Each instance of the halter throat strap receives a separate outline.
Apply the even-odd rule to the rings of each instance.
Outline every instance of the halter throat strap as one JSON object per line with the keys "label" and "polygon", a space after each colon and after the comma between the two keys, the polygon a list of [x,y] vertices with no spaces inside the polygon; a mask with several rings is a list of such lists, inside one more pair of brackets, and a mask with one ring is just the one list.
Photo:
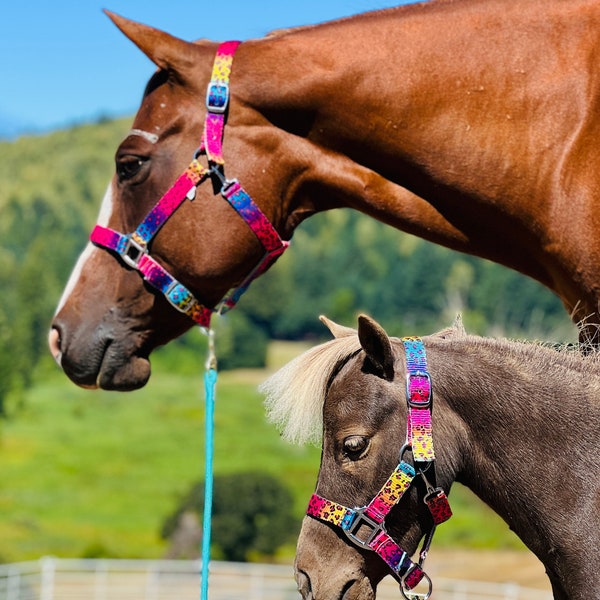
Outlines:
{"label": "halter throat strap", "polygon": [[[171,306],[187,315],[202,327],[209,328],[212,312],[225,312],[233,308],[252,281],[266,270],[288,246],[290,242],[282,240],[268,219],[237,180],[226,180],[223,174],[224,162],[222,146],[227,108],[229,101],[229,83],[234,53],[241,42],[229,41],[220,45],[216,53],[211,79],[208,85],[206,99],[207,112],[200,144],[190,164],[147,215],[133,233],[124,234],[99,224],[91,232],[90,239],[94,244],[116,253],[125,265],[139,272],[145,281],[164,296]],[[221,195],[247,224],[253,232],[264,249],[263,257],[241,284],[229,292],[215,308],[209,308],[199,302],[192,292],[174,277],[150,255],[149,244],[172,214],[187,200],[194,201],[198,185],[215,175],[222,183]],[[198,160],[201,155],[206,155],[208,167],[204,167]]]}
{"label": "halter throat strap", "polygon": [[[431,594],[432,582],[422,569],[436,526],[450,519],[452,513],[445,492],[440,488],[435,488],[433,438],[431,415],[433,394],[424,345],[419,337],[408,337],[402,339],[405,350],[406,360],[407,440],[400,452],[400,462],[380,490],[367,506],[351,508],[324,498],[317,494],[312,494],[306,514],[341,528],[352,543],[364,549],[373,550],[384,560],[400,584],[400,590],[405,597],[428,599]],[[418,563],[413,561],[408,553],[399,546],[386,530],[385,520],[390,511],[410,488],[418,476],[422,479],[426,490],[423,500],[429,510],[432,520],[432,525],[426,534]],[[409,594],[423,580],[427,580],[429,589],[424,594]],[[402,458],[409,449],[412,453],[414,462],[418,470]],[[426,478],[425,471],[429,474],[433,484]]]}

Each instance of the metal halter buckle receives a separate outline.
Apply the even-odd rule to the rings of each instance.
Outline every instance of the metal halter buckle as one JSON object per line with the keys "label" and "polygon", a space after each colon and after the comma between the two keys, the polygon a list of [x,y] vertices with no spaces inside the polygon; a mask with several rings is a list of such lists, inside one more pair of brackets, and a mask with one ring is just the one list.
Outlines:
{"label": "metal halter buckle", "polygon": [[[432,403],[431,377],[428,371],[417,370],[419,371],[414,371],[407,374],[406,383],[406,396],[408,405],[412,408],[429,408]],[[413,401],[411,397],[411,381],[417,378],[428,380],[429,390],[427,401]]]}
{"label": "metal halter buckle", "polygon": [[229,85],[225,82],[210,82],[207,87],[206,102],[206,106],[209,112],[217,114],[222,114],[226,111],[229,99]]}
{"label": "metal halter buckle", "polygon": [[[172,282],[164,293],[166,299],[170,305],[180,312],[187,314],[193,305],[195,301],[195,299],[189,291],[182,286],[177,280]],[[177,304],[171,296],[171,294],[177,287],[181,287],[187,294],[185,301],[181,304]]]}
{"label": "metal halter buckle", "polygon": [[423,592],[418,592],[411,590],[405,588],[404,581],[409,577],[412,572],[418,566],[414,565],[403,577],[399,586],[403,597],[407,600],[428,600],[431,596],[433,587],[432,582],[428,575],[423,572],[422,575],[422,581],[425,580],[428,587],[427,591]]}
{"label": "metal halter buckle", "polygon": [[[370,550],[374,549],[370,545],[378,533],[385,530],[383,522],[378,522],[368,516],[364,512],[364,508],[359,509],[355,509],[354,516],[351,520],[342,524],[343,530],[349,540],[361,548]],[[359,531],[363,526],[367,526],[371,529],[367,536],[359,536]]]}
{"label": "metal halter buckle", "polygon": [[147,248],[145,245],[138,242],[129,236],[125,247],[121,255],[123,262],[130,267],[137,270],[139,269],[139,263],[143,255],[147,254]]}

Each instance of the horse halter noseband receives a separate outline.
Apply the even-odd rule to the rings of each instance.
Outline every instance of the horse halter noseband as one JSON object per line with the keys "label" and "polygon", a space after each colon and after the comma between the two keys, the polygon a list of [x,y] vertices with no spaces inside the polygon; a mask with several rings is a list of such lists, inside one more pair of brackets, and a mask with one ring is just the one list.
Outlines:
{"label": "horse halter noseband", "polygon": [[[225,312],[234,306],[253,280],[266,270],[271,264],[288,246],[290,242],[282,240],[268,219],[236,179],[228,180],[223,175],[224,160],[222,149],[226,113],[229,100],[229,81],[233,56],[240,42],[230,41],[221,44],[217,50],[206,98],[207,111],[201,143],[188,167],[152,209],[133,233],[125,234],[97,224],[90,234],[90,240],[95,244],[117,254],[124,264],[140,273],[145,281],[164,295],[166,299],[173,307],[189,316],[202,327],[209,328],[212,312]],[[168,219],[186,199],[194,200],[197,187],[211,177],[221,183],[221,194],[249,226],[266,251],[263,258],[240,285],[228,292],[215,309],[201,304],[189,290],[162,267],[149,253],[148,245]],[[206,154],[208,167],[204,167],[197,158]]]}
{"label": "horse halter noseband", "polygon": [[[402,339],[405,348],[407,367],[406,397],[408,406],[406,442],[400,452],[400,462],[381,489],[368,505],[356,508],[349,508],[315,494],[310,499],[307,515],[340,527],[352,543],[363,549],[375,551],[390,568],[394,577],[400,584],[400,589],[405,598],[421,598],[425,600],[432,594],[432,582],[422,569],[436,526],[448,520],[452,514],[445,491],[435,486],[434,454],[431,417],[432,403],[431,378],[428,371],[424,345],[420,338],[411,337]],[[418,475],[425,485],[426,492],[423,499],[432,517],[432,524],[424,539],[418,562],[413,562],[410,556],[392,539],[385,526],[385,519],[391,510],[415,482]],[[423,594],[410,593],[424,578],[428,583],[428,590]],[[412,453],[414,466],[403,460],[407,450]]]}

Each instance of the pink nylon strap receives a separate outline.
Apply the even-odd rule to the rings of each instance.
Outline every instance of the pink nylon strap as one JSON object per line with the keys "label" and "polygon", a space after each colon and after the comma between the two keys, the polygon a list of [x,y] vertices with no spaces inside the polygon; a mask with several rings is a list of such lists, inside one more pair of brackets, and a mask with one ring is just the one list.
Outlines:
{"label": "pink nylon strap", "polygon": [[222,43],[218,48],[213,67],[211,78],[207,91],[207,108],[208,112],[205,122],[202,144],[200,150],[205,152],[210,163],[220,165],[224,164],[222,149],[222,144],[225,122],[225,111],[229,98],[229,81],[234,54],[240,43],[239,41],[230,41]]}
{"label": "pink nylon strap", "polygon": [[414,469],[406,463],[401,462],[392,473],[381,489],[365,509],[365,514],[375,521],[381,524],[393,506],[398,503],[413,481],[415,474]]}
{"label": "pink nylon strap", "polygon": [[111,229],[96,225],[90,236],[91,241],[100,246],[117,252],[127,265],[139,271],[143,277],[152,287],[161,292],[172,306],[189,317],[202,327],[209,327],[212,311],[200,303],[190,291],[172,276],[153,258],[146,251],[145,246],[139,245],[133,240],[133,235],[123,235]]}
{"label": "pink nylon strap", "polygon": [[263,257],[242,283],[227,294],[221,302],[223,308],[221,312],[226,312],[235,306],[240,297],[248,288],[251,282],[267,270],[270,265],[289,247],[289,241],[282,240],[277,232],[268,219],[248,194],[237,181],[233,180],[227,183],[221,194],[246,222],[263,246],[265,250]]}
{"label": "pink nylon strap", "polygon": [[[342,528],[350,540],[360,547],[373,550],[383,559],[400,581],[404,597],[404,590],[413,590],[424,578],[429,584],[429,592],[422,597],[428,598],[431,593],[431,581],[422,569],[436,526],[448,520],[452,514],[445,492],[440,488],[434,488],[427,479],[423,470],[418,471],[428,491],[423,499],[431,514],[433,526],[425,537],[419,563],[415,563],[387,532],[384,524],[385,518],[410,487],[415,477],[415,468],[402,460],[377,494],[366,507],[352,509],[326,499],[317,494],[312,494],[307,511],[308,515]],[[431,379],[428,371],[425,348],[421,339],[417,337],[407,337],[402,340],[405,348],[407,369],[406,390],[408,407],[407,418],[407,442],[404,448],[411,449],[415,463],[429,463],[424,471],[430,467],[435,478],[431,417],[432,399]]]}
{"label": "pink nylon strap", "polygon": [[421,339],[417,337],[406,337],[402,339],[405,349],[407,368],[407,387],[406,391],[408,406],[407,433],[407,444],[411,447],[415,462],[431,462],[435,460],[431,414],[432,398],[431,381],[427,368],[426,351]]}
{"label": "pink nylon strap", "polygon": [[[241,284],[227,293],[220,303],[219,311],[224,313],[233,308],[254,279],[261,275],[285,250],[290,242],[282,240],[277,231],[268,219],[237,180],[223,180],[222,195],[244,220],[256,236],[265,250],[264,256]],[[202,141],[198,154],[205,153],[210,164],[223,166],[224,162],[222,144],[225,120],[224,110],[229,102],[229,81],[234,53],[241,42],[231,41],[221,44],[217,52],[207,93],[207,113]]]}
{"label": "pink nylon strap", "polygon": [[[195,158],[187,169],[180,176],[147,215],[131,236],[140,246],[146,246],[168,219],[186,199],[190,199],[197,186],[210,173]],[[118,249],[113,247],[115,243],[107,233],[94,232],[96,228],[100,230],[111,231],[115,237],[123,235],[111,229],[97,225],[91,234],[92,241],[101,245],[108,245],[112,249]]]}
{"label": "pink nylon strap", "polygon": [[[392,473],[373,500],[365,507],[352,509],[331,501],[317,494],[312,494],[307,511],[307,515],[340,527],[344,530],[351,541],[359,546],[373,550],[384,560],[406,589],[413,589],[425,575],[420,566],[412,561],[410,557],[386,532],[383,522],[390,510],[401,498],[411,484],[415,476],[414,469],[407,463],[401,462]],[[369,530],[367,536],[362,530],[363,526]]]}
{"label": "pink nylon strap", "polygon": [[424,498],[424,501],[428,508],[432,517],[435,526],[436,526],[448,520],[452,515],[452,511],[446,494],[441,488],[437,488]]}
{"label": "pink nylon strap", "polygon": [[179,207],[186,199],[194,199],[196,187],[209,175],[209,170],[202,166],[195,157],[191,163],[148,214],[136,230],[136,238],[138,238],[146,244],[153,238],[164,223]]}
{"label": "pink nylon strap", "polygon": [[344,506],[338,503],[333,502],[317,494],[313,494],[310,499],[307,514],[318,519],[326,521],[334,525],[342,527],[347,520],[352,517],[355,511]]}
{"label": "pink nylon strap", "polygon": [[362,511],[370,520],[377,524],[382,523],[393,506],[397,504],[411,484],[415,476],[415,472],[412,466],[402,461],[394,470],[380,490],[367,506],[360,509],[350,509],[321,497],[317,494],[313,494],[309,503],[309,514],[315,517],[325,519],[337,525],[343,526],[348,524],[344,519],[353,518],[358,511]]}
{"label": "pink nylon strap", "polygon": [[[200,147],[191,163],[153,208],[132,234],[122,234],[104,226],[96,225],[89,236],[92,242],[117,253],[127,265],[139,271],[147,282],[165,295],[166,299],[178,310],[186,314],[203,327],[209,327],[211,313],[218,311],[225,312],[233,307],[254,278],[263,273],[268,267],[288,246],[289,242],[283,241],[268,219],[236,180],[226,181],[220,170],[224,163],[222,145],[225,122],[225,115],[229,100],[229,81],[234,53],[241,42],[231,41],[222,43],[217,50],[206,98],[207,112]],[[148,244],[168,219],[186,199],[194,200],[197,186],[213,173],[223,180],[222,194],[248,225],[264,247],[265,254],[259,263],[239,286],[228,293],[216,309],[210,309],[201,304],[190,291],[172,276],[155,260],[148,254]],[[206,154],[209,168],[203,167],[197,159],[202,154]]]}
{"label": "pink nylon strap", "polygon": [[413,562],[405,551],[401,549],[397,543],[392,539],[386,531],[380,531],[376,537],[371,543],[372,548],[384,561],[390,568],[402,578],[402,584],[406,589],[411,590],[419,584],[425,575],[425,573],[419,564]]}

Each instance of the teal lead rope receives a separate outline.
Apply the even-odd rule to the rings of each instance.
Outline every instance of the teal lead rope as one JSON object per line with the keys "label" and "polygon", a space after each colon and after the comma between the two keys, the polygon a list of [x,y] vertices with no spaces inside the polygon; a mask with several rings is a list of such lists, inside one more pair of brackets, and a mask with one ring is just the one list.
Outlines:
{"label": "teal lead rope", "polygon": [[213,494],[213,466],[214,444],[214,420],[215,392],[217,377],[217,363],[214,345],[214,332],[211,328],[206,331],[208,339],[208,353],[204,377],[205,389],[205,484],[204,497],[202,551],[201,564],[201,600],[208,600],[209,571],[211,536],[211,525]]}

